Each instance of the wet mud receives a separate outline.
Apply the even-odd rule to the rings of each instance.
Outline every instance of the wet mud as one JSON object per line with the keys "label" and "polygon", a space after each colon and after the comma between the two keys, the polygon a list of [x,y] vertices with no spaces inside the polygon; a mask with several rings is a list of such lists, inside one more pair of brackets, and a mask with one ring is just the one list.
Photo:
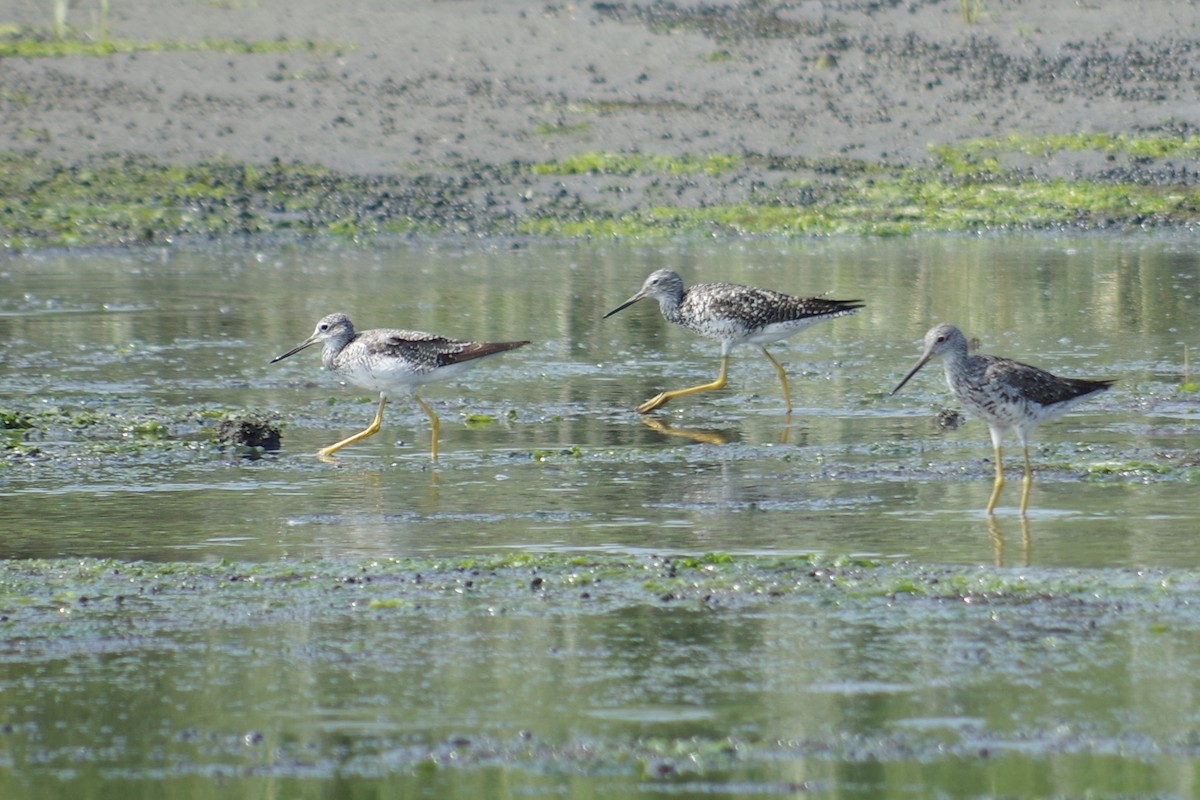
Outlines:
{"label": "wet mud", "polygon": [[[130,52],[101,57],[0,58],[0,132],[10,143],[4,192],[11,206],[0,219],[10,245],[158,242],[248,234],[411,233],[572,235],[635,232],[652,223],[666,231],[762,232],[712,212],[716,208],[831,210],[829,224],[763,223],[767,232],[873,232],[845,209],[877,208],[883,231],[904,232],[932,209],[862,195],[864,185],[946,182],[956,195],[981,184],[1008,188],[1068,181],[1072,186],[1188,192],[1196,186],[1200,54],[1189,7],[1157,3],[1139,10],[1136,27],[1118,5],[951,2],[783,4],[626,3],[550,4],[533,11],[472,0],[453,7],[406,5],[364,19],[338,4],[318,4],[292,17],[251,3],[191,12],[196,33],[237,40],[252,29],[266,42],[309,43],[288,53]],[[932,229],[1167,227],[1192,224],[1200,202],[1191,194],[1164,207],[1053,196],[1058,214],[1010,208],[966,220],[936,220]],[[147,46],[176,36],[172,3],[116,6],[107,34]],[[655,169],[571,165],[570,158],[596,152],[626,156],[655,154],[675,161]],[[26,6],[14,12],[15,36],[34,36],[45,21]],[[685,159],[715,153],[729,160],[720,170],[688,168]],[[119,213],[96,208],[115,192]],[[56,228],[39,208],[69,220]],[[90,197],[91,212],[72,204]]]}

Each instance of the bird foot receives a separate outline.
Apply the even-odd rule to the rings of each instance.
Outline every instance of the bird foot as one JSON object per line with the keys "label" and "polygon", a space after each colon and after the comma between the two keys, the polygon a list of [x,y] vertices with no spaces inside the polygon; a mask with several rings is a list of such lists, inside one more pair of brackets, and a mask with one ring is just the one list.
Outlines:
{"label": "bird foot", "polygon": [[670,398],[666,392],[664,392],[644,402],[637,407],[638,412],[644,414],[648,413],[666,404]]}

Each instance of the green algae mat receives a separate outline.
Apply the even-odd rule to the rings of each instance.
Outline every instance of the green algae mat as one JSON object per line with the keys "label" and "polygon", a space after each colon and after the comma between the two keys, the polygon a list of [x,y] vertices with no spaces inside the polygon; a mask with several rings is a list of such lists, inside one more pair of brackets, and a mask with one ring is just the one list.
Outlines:
{"label": "green algae mat", "polygon": [[[1200,208],[1200,189],[1179,181],[1163,181],[1175,159],[1192,159],[1200,149],[1200,137],[1165,134],[1142,136],[1066,134],[1035,137],[1012,135],[931,148],[927,165],[900,168],[847,158],[813,159],[712,152],[696,156],[634,155],[589,151],[550,161],[497,164],[470,162],[405,167],[397,174],[361,176],[301,163],[244,163],[221,159],[195,164],[163,163],[147,157],[106,154],[66,163],[0,149],[0,247],[16,250],[201,241],[241,236],[288,237],[324,236],[355,241],[398,235],[456,235],[663,240],[681,236],[905,236],[934,233],[1190,230]],[[1089,179],[1061,175],[1060,161],[1086,156],[1119,164],[1108,177]],[[704,186],[704,203],[676,204],[669,199],[692,185]],[[762,187],[749,198],[738,188],[749,183]],[[481,192],[504,202],[478,203]]]}

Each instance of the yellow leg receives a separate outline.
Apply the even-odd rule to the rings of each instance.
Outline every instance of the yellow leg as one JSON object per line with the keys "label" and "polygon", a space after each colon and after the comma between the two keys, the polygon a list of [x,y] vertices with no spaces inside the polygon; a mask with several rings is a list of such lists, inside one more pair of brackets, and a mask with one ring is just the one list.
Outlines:
{"label": "yellow leg", "polygon": [[376,414],[371,424],[364,430],[356,434],[327,447],[320,449],[317,454],[321,458],[328,458],[339,450],[377,433],[381,426],[383,410],[387,400],[386,396],[381,395]]}
{"label": "yellow leg", "polygon": [[1021,520],[1022,541],[1023,565],[1027,567],[1031,565],[1031,560],[1030,556],[1032,547],[1032,538],[1028,518],[1022,515]]}
{"label": "yellow leg", "polygon": [[997,445],[994,446],[995,466],[995,476],[993,490],[985,512],[989,515],[993,514],[1002,488],[1005,482],[1002,465],[1001,448]]}
{"label": "yellow leg", "polygon": [[436,461],[438,456],[438,451],[440,428],[440,419],[434,410],[422,399],[414,393],[412,397],[430,419],[432,428],[431,453],[431,459]]}
{"label": "yellow leg", "polygon": [[727,375],[728,356],[724,354],[721,358],[719,374],[715,380],[709,383],[678,390],[663,392],[639,405],[637,409],[640,413],[647,413],[660,407],[673,399],[707,391],[717,390],[726,387]]}
{"label": "yellow leg", "polygon": [[1024,453],[1025,471],[1022,483],[1023,488],[1020,509],[1020,513],[1023,517],[1027,511],[1029,496],[1033,481],[1033,474],[1029,457],[1027,444],[1024,449]]}
{"label": "yellow leg", "polygon": [[761,347],[762,352],[773,365],[782,385],[783,395],[785,400],[786,412],[789,416],[792,412],[792,408],[789,385],[786,373],[783,367],[779,363],[768,351],[765,347]]}

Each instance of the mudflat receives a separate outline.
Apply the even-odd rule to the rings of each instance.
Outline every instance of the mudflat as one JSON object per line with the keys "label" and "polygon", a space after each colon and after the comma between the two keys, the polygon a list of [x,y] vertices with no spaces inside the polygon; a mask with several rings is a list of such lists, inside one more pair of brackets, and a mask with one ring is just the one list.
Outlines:
{"label": "mudflat", "polygon": [[[682,208],[737,202],[779,190],[774,160],[818,161],[833,172],[841,159],[893,168],[927,165],[932,147],[1012,134],[1030,137],[1087,133],[1190,136],[1200,122],[1200,13],[1192,3],[938,0],[712,4],[681,2],[526,3],[509,0],[229,0],[113,0],[104,27],[111,40],[147,44],[221,42],[286,44],[275,52],[147,48],[101,56],[7,57],[0,61],[0,149],[71,164],[99,155],[144,156],[165,164],[190,164],[213,159],[249,164],[300,163],[387,183],[434,175],[442,192],[459,178],[471,184],[445,211],[468,219],[538,207],[635,209],[666,200]],[[1193,186],[1197,167],[1195,154],[1158,156],[1066,149],[1050,158],[1010,159],[1005,165],[1040,177]],[[507,178],[507,165],[541,163],[593,152],[694,159],[716,154],[757,157],[754,166],[617,185],[585,175]],[[0,12],[0,25],[17,30],[47,29],[52,3],[22,0]],[[99,27],[98,7],[81,1],[67,20],[79,36]]]}

